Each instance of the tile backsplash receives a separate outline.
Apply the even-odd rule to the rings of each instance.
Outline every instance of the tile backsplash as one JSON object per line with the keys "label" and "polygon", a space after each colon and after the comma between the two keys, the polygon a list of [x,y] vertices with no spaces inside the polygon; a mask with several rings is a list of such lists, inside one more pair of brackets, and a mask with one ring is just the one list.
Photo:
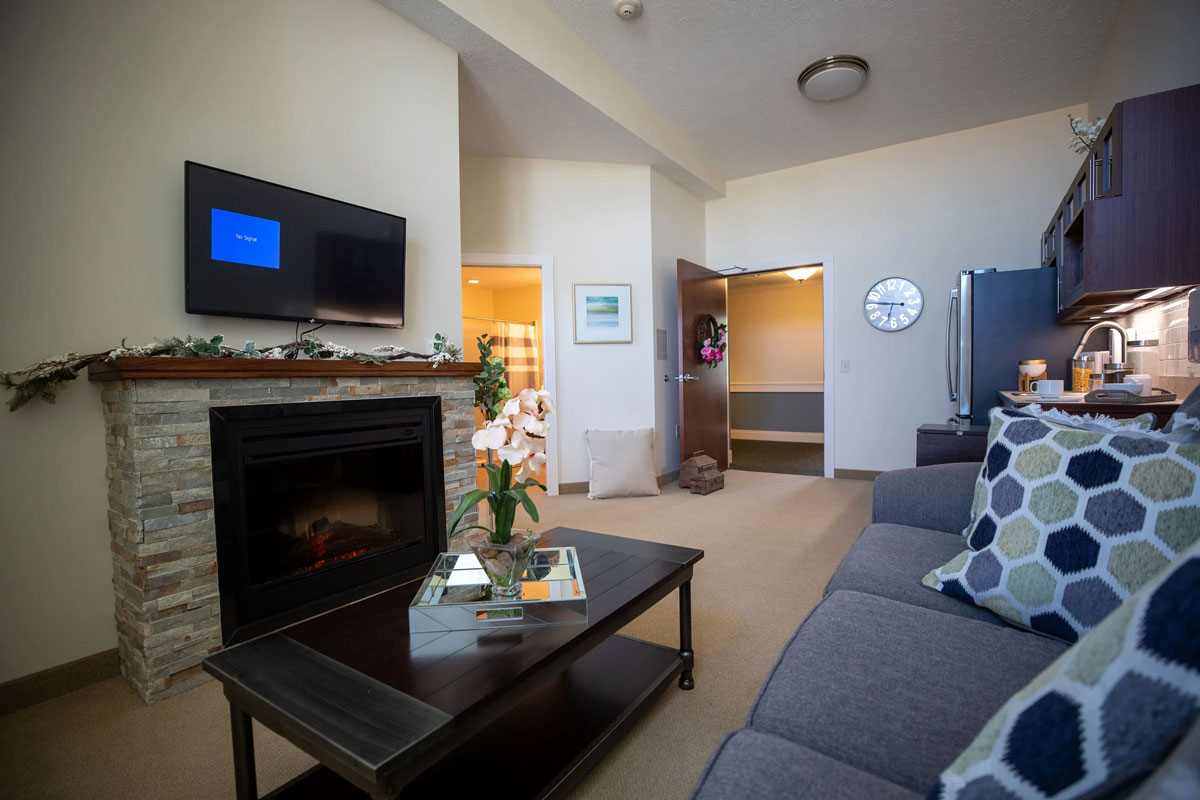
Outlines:
{"label": "tile backsplash", "polygon": [[1188,314],[1188,300],[1187,295],[1145,308],[1119,319],[1120,323],[1128,330],[1132,339],[1158,339],[1159,377],[1168,378],[1187,378],[1200,379],[1200,363],[1189,362],[1187,358]]}

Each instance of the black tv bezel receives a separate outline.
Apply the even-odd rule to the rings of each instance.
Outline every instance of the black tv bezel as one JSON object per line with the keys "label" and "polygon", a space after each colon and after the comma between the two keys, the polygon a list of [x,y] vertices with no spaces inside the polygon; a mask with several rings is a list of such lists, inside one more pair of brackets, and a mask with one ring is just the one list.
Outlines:
{"label": "black tv bezel", "polygon": [[[185,160],[184,225],[185,296],[185,313],[208,316],[217,316],[244,319],[258,319],[396,329],[405,328],[407,289],[407,218],[379,210],[299,189],[190,160]],[[188,212],[190,205],[190,174],[193,166],[256,182],[268,186],[396,219],[403,222],[405,231],[404,294],[401,298],[400,307],[401,324],[367,322],[333,318],[241,313],[194,308],[190,299],[191,278],[191,232],[188,220]]]}

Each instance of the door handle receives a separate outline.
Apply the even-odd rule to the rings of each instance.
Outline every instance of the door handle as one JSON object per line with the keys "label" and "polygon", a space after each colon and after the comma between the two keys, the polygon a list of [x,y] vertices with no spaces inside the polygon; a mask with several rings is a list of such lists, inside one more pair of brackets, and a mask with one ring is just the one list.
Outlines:
{"label": "door handle", "polygon": [[[681,383],[699,381],[699,377],[685,373],[680,375],[675,376],[673,379]],[[669,380],[670,376],[664,376],[664,380]]]}

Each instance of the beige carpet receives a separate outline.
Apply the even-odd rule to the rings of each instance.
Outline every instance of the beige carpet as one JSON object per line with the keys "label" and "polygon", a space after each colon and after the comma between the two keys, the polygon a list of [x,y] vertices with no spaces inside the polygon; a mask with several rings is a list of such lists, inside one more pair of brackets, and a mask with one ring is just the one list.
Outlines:
{"label": "beige carpet", "polygon": [[[776,657],[804,615],[818,602],[824,584],[869,517],[870,483],[729,470],[724,491],[701,497],[670,487],[660,497],[597,501],[574,495],[539,500],[544,526],[562,525],[703,548],[707,554],[694,570],[693,605],[696,689],[688,693],[669,687],[644,717],[574,792],[574,798],[686,798],[718,740],[728,731],[742,726],[750,705]],[[229,798],[234,797],[227,708],[218,687],[211,683],[153,706],[145,707],[118,678],[0,718],[0,798]],[[256,725],[257,762],[260,792],[268,791],[306,768],[312,761],[281,739]],[[678,644],[677,601],[673,595],[631,624],[625,633],[665,644]]]}

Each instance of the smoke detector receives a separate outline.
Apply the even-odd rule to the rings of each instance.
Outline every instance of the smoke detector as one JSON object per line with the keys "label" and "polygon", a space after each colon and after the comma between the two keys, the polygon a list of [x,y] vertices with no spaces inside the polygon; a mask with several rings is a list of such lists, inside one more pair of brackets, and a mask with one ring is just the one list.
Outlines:
{"label": "smoke detector", "polygon": [[631,20],[640,17],[643,12],[643,6],[641,0],[617,0],[614,6],[614,11],[617,17],[624,20]]}
{"label": "smoke detector", "polygon": [[840,55],[820,59],[807,66],[800,74],[797,80],[800,92],[810,100],[825,102],[843,99],[855,93],[866,83],[869,70],[869,64],[860,57],[848,55]]}

